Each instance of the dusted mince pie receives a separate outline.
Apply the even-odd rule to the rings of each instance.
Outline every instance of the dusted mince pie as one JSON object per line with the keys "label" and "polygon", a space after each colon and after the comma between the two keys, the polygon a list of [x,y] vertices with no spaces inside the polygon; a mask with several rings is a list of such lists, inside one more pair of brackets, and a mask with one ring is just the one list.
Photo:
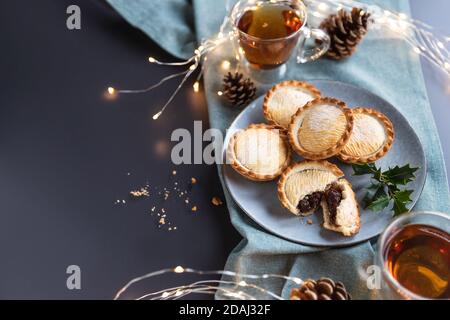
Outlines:
{"label": "dusted mince pie", "polygon": [[263,109],[264,116],[269,122],[283,127],[287,129],[292,117],[300,107],[301,108],[310,101],[321,96],[319,90],[311,84],[304,82],[291,80],[282,82],[274,86],[266,95],[264,100]]}
{"label": "dusted mince pie", "polygon": [[319,160],[328,158],[338,154],[349,140],[353,126],[353,115],[351,110],[347,107],[345,103],[333,98],[318,98],[308,103],[302,108],[298,110],[291,120],[288,130],[288,134],[289,140],[294,150],[300,155],[307,159]]}
{"label": "dusted mince pie", "polygon": [[252,124],[247,128],[236,133],[232,136],[227,149],[228,160],[233,168],[240,174],[249,179],[257,181],[264,181],[276,179],[290,163],[291,156],[291,152],[287,138],[284,130],[274,125],[260,124]]}

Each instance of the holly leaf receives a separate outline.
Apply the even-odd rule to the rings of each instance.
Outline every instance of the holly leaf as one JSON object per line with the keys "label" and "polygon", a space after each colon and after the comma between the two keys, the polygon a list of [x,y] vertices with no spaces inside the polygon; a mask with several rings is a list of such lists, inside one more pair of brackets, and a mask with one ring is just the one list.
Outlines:
{"label": "holly leaf", "polygon": [[412,201],[410,197],[413,192],[413,190],[401,190],[403,191],[398,191],[393,194],[394,204],[393,208],[394,212],[394,216],[397,216],[401,214],[409,211],[409,209],[405,206]]}
{"label": "holly leaf", "polygon": [[391,183],[395,185],[405,185],[414,180],[415,179],[415,175],[414,174],[419,168],[412,167],[408,164],[402,167],[396,166],[393,168],[388,168],[390,169],[382,173],[387,182]]}
{"label": "holly leaf", "polygon": [[378,183],[374,182],[376,183],[372,183],[367,189],[367,192],[363,200],[366,208],[374,201],[381,197],[389,195],[386,191],[385,185]]}
{"label": "holly leaf", "polygon": [[354,170],[354,175],[358,176],[361,175],[372,174],[377,171],[377,169],[374,163],[369,163],[371,164],[352,164],[353,172]]}
{"label": "holly leaf", "polygon": [[383,210],[388,206],[391,201],[390,197],[387,195],[383,195],[385,196],[381,196],[377,199],[371,202],[367,207],[369,209],[373,211],[378,212]]}

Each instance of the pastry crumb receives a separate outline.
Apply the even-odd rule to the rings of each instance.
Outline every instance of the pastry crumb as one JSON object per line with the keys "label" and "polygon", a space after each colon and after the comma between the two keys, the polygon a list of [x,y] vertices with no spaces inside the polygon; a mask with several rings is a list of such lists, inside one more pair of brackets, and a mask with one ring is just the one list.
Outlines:
{"label": "pastry crumb", "polygon": [[223,204],[222,200],[218,197],[213,197],[211,201],[213,205],[218,206],[222,205]]}
{"label": "pastry crumb", "polygon": [[147,188],[148,187],[143,187],[137,190],[134,190],[130,191],[130,195],[137,198],[140,197],[147,197],[149,196],[149,192]]}

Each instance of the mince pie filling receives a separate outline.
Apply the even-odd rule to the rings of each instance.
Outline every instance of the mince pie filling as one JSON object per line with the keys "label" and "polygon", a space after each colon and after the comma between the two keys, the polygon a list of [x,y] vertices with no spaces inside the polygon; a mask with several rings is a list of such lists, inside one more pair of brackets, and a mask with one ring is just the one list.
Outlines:
{"label": "mince pie filling", "polygon": [[335,184],[330,184],[324,192],[317,191],[305,196],[304,198],[300,200],[297,207],[301,213],[306,213],[312,210],[316,210],[319,206],[323,197],[326,202],[328,209],[330,213],[330,219],[332,223],[335,223],[337,213],[337,209],[341,203],[342,197],[342,190]]}

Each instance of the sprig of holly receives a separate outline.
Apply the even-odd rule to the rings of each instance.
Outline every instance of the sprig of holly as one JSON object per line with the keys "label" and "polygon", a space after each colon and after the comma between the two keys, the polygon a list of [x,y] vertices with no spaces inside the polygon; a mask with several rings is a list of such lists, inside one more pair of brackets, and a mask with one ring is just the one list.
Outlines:
{"label": "sprig of holly", "polygon": [[420,168],[411,167],[409,163],[401,167],[396,166],[385,171],[383,171],[373,163],[369,164],[356,164],[352,165],[354,171],[354,175],[360,176],[369,174],[372,175],[371,180],[371,185],[367,187],[367,192],[364,199],[365,207],[376,212],[383,210],[392,204],[392,208],[395,217],[408,211],[407,204],[412,202],[411,195],[414,190],[406,189],[400,189],[400,186],[405,186],[416,178],[414,173]]}

